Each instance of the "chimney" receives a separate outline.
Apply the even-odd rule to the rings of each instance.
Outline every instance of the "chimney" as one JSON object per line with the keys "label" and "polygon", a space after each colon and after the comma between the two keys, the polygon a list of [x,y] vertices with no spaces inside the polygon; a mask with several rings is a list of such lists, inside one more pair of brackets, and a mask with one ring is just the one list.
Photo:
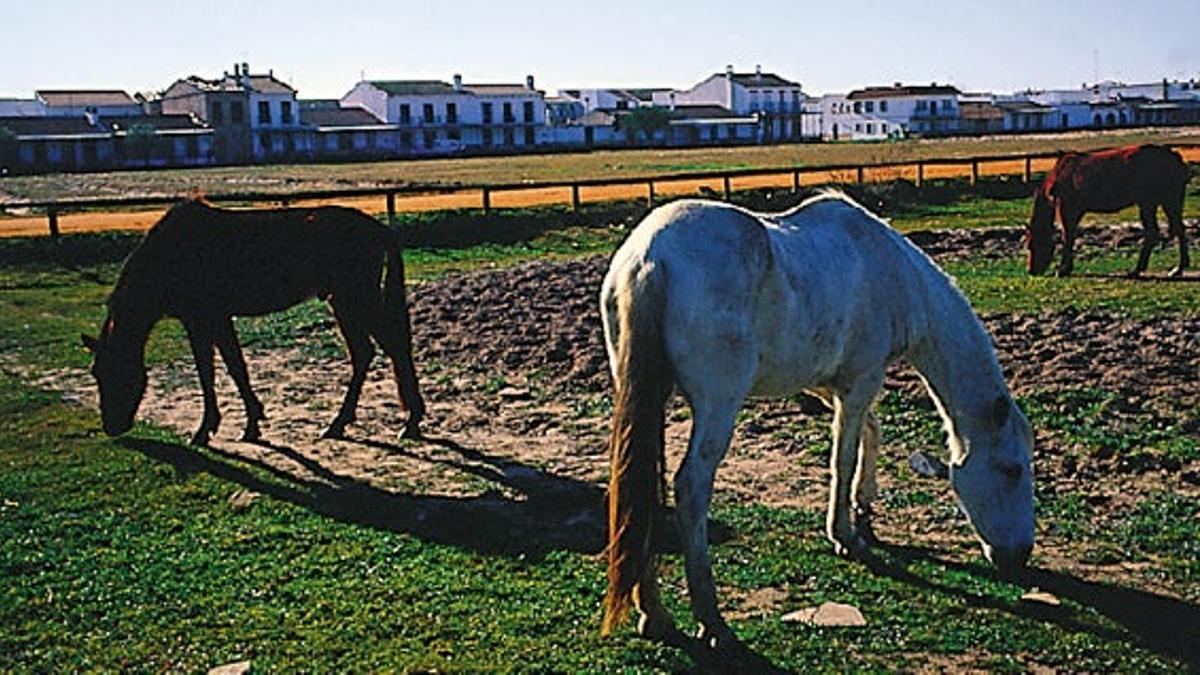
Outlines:
{"label": "chimney", "polygon": [[1162,83],[1162,97],[1163,101],[1169,101],[1169,86],[1167,78],[1164,77]]}
{"label": "chimney", "polygon": [[525,81],[525,88],[530,91],[534,91],[534,75],[527,75]]}
{"label": "chimney", "polygon": [[247,62],[242,62],[242,82],[245,87],[249,88],[250,78],[250,72],[249,67]]}
{"label": "chimney", "polygon": [[236,63],[234,65],[234,74],[235,78],[239,78],[240,76],[240,64]]}
{"label": "chimney", "polygon": [[755,69],[755,77],[757,81],[762,81],[762,72],[761,65],[756,64]]}
{"label": "chimney", "polygon": [[453,89],[457,92],[461,92],[463,88],[463,84],[462,75],[457,73],[453,75]]}
{"label": "chimney", "polygon": [[673,112],[676,110],[676,96],[675,92],[670,92],[669,97],[669,110]]}
{"label": "chimney", "polygon": [[726,68],[725,73],[727,79],[731,79],[734,73],[734,70],[732,64],[727,64]]}

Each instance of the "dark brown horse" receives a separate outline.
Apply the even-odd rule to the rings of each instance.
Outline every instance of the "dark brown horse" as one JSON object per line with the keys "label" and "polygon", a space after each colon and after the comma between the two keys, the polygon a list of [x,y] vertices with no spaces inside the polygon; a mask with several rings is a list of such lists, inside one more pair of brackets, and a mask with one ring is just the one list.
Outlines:
{"label": "dark brown horse", "polygon": [[[261,315],[282,310],[315,296],[329,300],[349,349],[353,371],[344,402],[325,435],[338,438],[353,420],[365,375],[375,353],[372,336],[391,359],[403,406],[410,412],[404,436],[417,437],[424,408],[411,355],[411,333],[405,291],[401,237],[362,212],[341,207],[234,211],[214,208],[199,200],[189,200],[171,208],[127,259],[108,303],[108,316],[98,337],[82,336],[84,345],[95,355],[92,372],[98,382],[104,431],[116,436],[130,429],[147,384],[143,350],[152,327],[165,315],[182,321],[191,345],[204,395],[204,415],[191,443],[203,446],[219,427],[220,415],[214,391],[213,347],[218,348],[245,405],[247,419],[243,439],[257,440],[264,409],[251,387],[231,317]],[[388,270],[381,291],[380,282],[386,260]]]}
{"label": "dark brown horse", "polygon": [[1054,220],[1059,219],[1063,247],[1062,258],[1057,271],[1060,276],[1068,276],[1073,268],[1073,250],[1079,222],[1086,212],[1114,212],[1133,205],[1138,206],[1144,231],[1142,246],[1137,263],[1131,274],[1135,276],[1145,271],[1151,252],[1160,239],[1155,211],[1161,206],[1168,220],[1168,236],[1178,237],[1179,263],[1169,274],[1179,276],[1190,264],[1187,240],[1182,217],[1186,186],[1189,179],[1188,167],[1179,154],[1168,148],[1156,145],[1142,145],[1087,153],[1068,152],[1061,157],[1035,193],[1033,211],[1025,238],[1029,274],[1041,274],[1050,264],[1055,249]]}

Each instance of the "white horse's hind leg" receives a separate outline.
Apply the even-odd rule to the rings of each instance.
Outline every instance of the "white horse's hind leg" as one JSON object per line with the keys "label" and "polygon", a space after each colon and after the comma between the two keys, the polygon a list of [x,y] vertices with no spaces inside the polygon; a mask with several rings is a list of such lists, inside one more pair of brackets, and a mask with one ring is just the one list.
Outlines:
{"label": "white horse's hind leg", "polygon": [[702,635],[720,647],[734,642],[732,633],[719,614],[708,549],[707,515],[712,494],[715,472],[728,448],[732,435],[736,412],[739,402],[718,406],[693,403],[693,425],[688,449],[683,462],[675,476],[676,514],[683,546],[688,587],[693,614],[701,626]]}
{"label": "white horse's hind leg", "polygon": [[876,465],[881,435],[878,417],[874,407],[866,412],[862,429],[853,489],[855,512],[861,517],[871,515],[871,505],[877,496]]}
{"label": "white horse's hind leg", "polygon": [[[830,498],[827,516],[827,534],[839,555],[857,555],[866,548],[866,543],[860,535],[855,526],[851,504],[855,476],[860,465],[860,441],[868,413],[882,380],[882,375],[873,375],[859,380],[850,391],[840,394],[834,398],[833,445],[831,460],[831,475]],[[873,460],[870,466],[873,471]]]}

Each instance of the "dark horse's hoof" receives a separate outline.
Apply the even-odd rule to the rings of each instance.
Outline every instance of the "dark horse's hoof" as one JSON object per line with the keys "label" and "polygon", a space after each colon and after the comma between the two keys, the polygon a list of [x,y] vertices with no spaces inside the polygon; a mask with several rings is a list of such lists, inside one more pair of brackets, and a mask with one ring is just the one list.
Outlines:
{"label": "dark horse's hoof", "polygon": [[423,438],[423,436],[418,422],[410,422],[406,424],[404,429],[400,436],[401,439],[414,440],[419,440]]}

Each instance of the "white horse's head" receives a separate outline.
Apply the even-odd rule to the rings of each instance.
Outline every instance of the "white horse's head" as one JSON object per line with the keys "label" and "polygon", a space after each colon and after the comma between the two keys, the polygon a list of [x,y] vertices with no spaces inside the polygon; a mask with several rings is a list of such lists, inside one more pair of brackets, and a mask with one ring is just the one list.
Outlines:
{"label": "white horse's head", "polygon": [[952,449],[950,472],[951,483],[961,507],[981,540],[986,557],[1003,573],[1012,574],[1021,569],[1031,553],[1034,542],[1033,481],[1031,461],[1033,434],[1029,421],[1005,393],[995,400],[987,414],[978,419],[962,420],[970,428],[960,429],[962,447]]}

